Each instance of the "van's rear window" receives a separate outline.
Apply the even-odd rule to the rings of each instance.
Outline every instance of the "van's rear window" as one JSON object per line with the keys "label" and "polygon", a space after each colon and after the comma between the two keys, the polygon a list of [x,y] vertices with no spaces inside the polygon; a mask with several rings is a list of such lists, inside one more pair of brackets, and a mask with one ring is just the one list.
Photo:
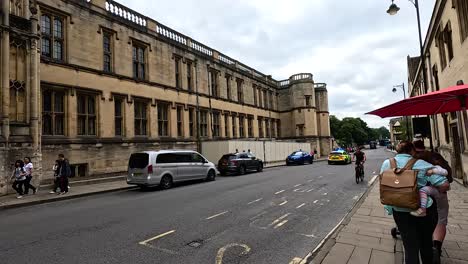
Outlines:
{"label": "van's rear window", "polygon": [[148,165],[149,161],[149,154],[147,153],[135,153],[131,155],[129,163],[129,166],[131,169],[136,168],[142,169],[146,167]]}

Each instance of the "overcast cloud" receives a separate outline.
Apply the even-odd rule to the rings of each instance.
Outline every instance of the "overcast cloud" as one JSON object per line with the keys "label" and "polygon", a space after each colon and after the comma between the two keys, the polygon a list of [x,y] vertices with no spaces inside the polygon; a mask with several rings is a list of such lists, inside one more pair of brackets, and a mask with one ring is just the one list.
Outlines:
{"label": "overcast cloud", "polygon": [[[404,98],[402,92],[392,93],[393,85],[407,82],[407,72],[406,55],[419,55],[419,47],[415,7],[407,0],[395,0],[402,10],[395,16],[389,16],[386,12],[391,0],[357,0],[353,1],[333,0],[240,0],[236,1],[220,0],[174,0],[170,1],[120,0],[119,2],[145,15],[154,19],[266,74],[270,74],[277,80],[285,79],[296,73],[307,72],[313,73],[315,82],[324,82],[328,85],[330,113],[341,118],[346,116],[361,117],[372,127],[388,126],[388,120],[364,115],[364,113]],[[435,0],[420,1],[423,32],[425,36]]]}

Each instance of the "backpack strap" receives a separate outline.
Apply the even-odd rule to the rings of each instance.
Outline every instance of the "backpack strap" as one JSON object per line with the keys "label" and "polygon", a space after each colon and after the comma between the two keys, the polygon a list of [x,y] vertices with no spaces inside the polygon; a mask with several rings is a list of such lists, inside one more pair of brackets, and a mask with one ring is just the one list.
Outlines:
{"label": "backpack strap", "polygon": [[418,160],[414,158],[411,158],[407,163],[403,169],[406,170],[412,170],[413,167]]}
{"label": "backpack strap", "polygon": [[396,159],[394,158],[390,158],[392,159],[389,159],[391,169],[395,169],[397,168]]}

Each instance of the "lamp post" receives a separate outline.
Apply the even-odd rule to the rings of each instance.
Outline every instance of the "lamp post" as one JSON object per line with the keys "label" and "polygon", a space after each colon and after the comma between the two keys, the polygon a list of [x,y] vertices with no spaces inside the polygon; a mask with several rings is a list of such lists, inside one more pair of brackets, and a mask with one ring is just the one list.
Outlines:
{"label": "lamp post", "polygon": [[[424,48],[422,39],[421,24],[420,16],[419,1],[417,0],[407,0],[412,3],[416,9],[417,21],[418,31],[419,35],[420,53],[421,64],[423,73],[423,78],[421,82],[421,84],[424,88],[424,89],[427,94],[427,89],[426,82],[427,78],[426,77],[427,72],[426,71],[426,64],[424,54]],[[400,9],[394,2],[394,0],[392,0],[392,4],[388,7],[387,13],[390,15],[396,15]],[[432,130],[431,132],[430,143],[430,147],[432,151],[433,149]],[[428,117],[430,118],[429,114]]]}
{"label": "lamp post", "polygon": [[[406,99],[406,97],[405,84],[403,83],[399,85],[394,85],[392,91],[394,93],[398,92],[397,91],[397,88],[401,88],[403,92],[404,99]],[[407,140],[411,140],[410,139],[409,123],[408,116],[405,116],[406,122],[406,136]]]}

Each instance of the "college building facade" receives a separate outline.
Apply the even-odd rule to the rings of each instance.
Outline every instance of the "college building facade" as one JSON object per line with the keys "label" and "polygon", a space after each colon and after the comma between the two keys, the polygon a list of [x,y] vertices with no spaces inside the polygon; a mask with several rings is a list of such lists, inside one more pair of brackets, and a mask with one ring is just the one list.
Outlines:
{"label": "college building facade", "polygon": [[[439,90],[462,83],[468,84],[468,0],[437,0],[433,12],[423,49],[423,57],[408,57],[408,79],[410,96],[415,96]],[[468,120],[466,111],[460,111],[445,114],[441,114],[429,117],[429,133],[435,149],[441,153],[451,164],[455,177],[461,179],[467,186],[468,160],[468,144],[467,131]],[[413,122],[414,129],[420,126]]]}
{"label": "college building facade", "polygon": [[1,66],[1,98],[0,161],[1,167],[0,194],[7,192],[7,182],[14,160],[30,155],[42,182],[52,179],[51,168],[58,154],[63,153],[71,161],[74,177],[95,176],[126,171],[128,158],[131,152],[153,149],[199,149],[203,141],[242,139],[257,140],[286,140],[307,142],[322,155],[327,155],[330,150],[330,135],[327,88],[325,83],[315,83],[312,74],[304,73],[293,75],[289,79],[278,81],[186,36],[111,0],[4,0],[0,6]]}

